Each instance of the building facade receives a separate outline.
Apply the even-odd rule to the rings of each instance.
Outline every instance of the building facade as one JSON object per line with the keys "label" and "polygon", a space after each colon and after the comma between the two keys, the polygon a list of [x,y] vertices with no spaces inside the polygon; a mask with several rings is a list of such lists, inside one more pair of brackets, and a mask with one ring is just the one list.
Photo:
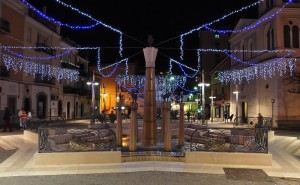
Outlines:
{"label": "building facade", "polygon": [[[70,119],[84,117],[89,110],[80,105],[85,105],[88,97],[86,94],[81,94],[76,91],[76,95],[69,96],[70,91],[66,91],[70,84],[72,80],[59,79],[59,75],[54,75],[56,70],[69,69],[73,69],[79,72],[80,80],[75,83],[82,83],[87,79],[88,61],[78,55],[78,51],[59,49],[62,47],[70,47],[70,43],[63,39],[60,34],[60,26],[46,20],[42,18],[22,3],[22,2],[15,0],[0,0],[0,39],[1,49],[0,53],[1,57],[0,74],[0,113],[1,115],[5,107],[8,107],[13,116],[13,122],[18,122],[17,111],[23,108],[27,111],[31,111],[33,117],[44,119],[54,118],[60,116]],[[81,86],[77,84],[77,87]]]}
{"label": "building facade", "polygon": [[[239,50],[243,52],[234,53],[243,63],[232,60],[232,69],[247,69],[252,70],[255,66],[246,65],[254,62],[258,66],[274,64],[273,65],[278,67],[271,70],[265,69],[264,75],[258,75],[254,80],[248,80],[244,77],[242,81],[231,82],[231,103],[236,101],[236,96],[232,92],[239,91],[238,95],[237,110],[235,105],[230,107],[230,112],[238,112],[238,116],[243,118],[252,117],[257,117],[259,113],[267,117],[273,117],[273,124],[275,128],[277,120],[300,120],[300,112],[298,106],[300,102],[299,85],[297,81],[299,74],[299,57],[300,51],[299,47],[300,9],[300,1],[294,1],[281,9],[287,1],[283,0],[268,0],[260,3],[258,9],[259,19],[240,19],[234,30],[239,30],[246,26],[252,26],[256,28],[233,34],[230,39],[231,50]],[[294,69],[291,68],[287,61],[296,61]],[[265,52],[251,52],[256,50],[265,50]],[[283,52],[274,52],[274,50],[283,50]],[[293,51],[289,54],[289,50]],[[286,65],[279,65],[282,64],[286,63]],[[293,72],[292,77],[290,74]],[[260,24],[256,23],[263,22]]]}

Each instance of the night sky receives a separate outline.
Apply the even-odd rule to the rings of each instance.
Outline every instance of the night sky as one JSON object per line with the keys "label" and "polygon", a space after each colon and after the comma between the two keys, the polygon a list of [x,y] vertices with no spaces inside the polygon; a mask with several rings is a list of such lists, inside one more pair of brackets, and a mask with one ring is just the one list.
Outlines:
{"label": "night sky", "polygon": [[[147,39],[148,35],[153,35],[154,39],[153,46],[159,48],[159,53],[157,57],[158,66],[168,69],[168,56],[179,61],[179,36],[183,33],[219,18],[235,10],[239,9],[243,6],[250,5],[258,0],[213,0],[205,1],[186,0],[179,3],[175,1],[151,0],[134,1],[116,0],[103,1],[97,0],[62,0],[67,3],[90,15],[98,20],[115,28],[123,32],[124,58],[129,57],[130,62],[144,63],[142,49],[147,46]],[[62,27],[62,35],[70,38],[82,46],[98,46],[103,47],[101,55],[101,58],[104,63],[113,63],[121,58],[118,56],[119,38],[119,34],[101,26],[88,30],[74,30]],[[29,0],[27,1],[41,10],[43,4],[47,6],[47,15],[66,23],[74,25],[87,25],[95,23],[88,18],[73,12],[69,9],[62,6],[54,0]],[[255,18],[257,14],[257,6],[250,9],[234,15],[214,25],[214,28],[232,28],[241,17],[248,18]],[[185,48],[198,48],[197,32],[189,36],[186,40]],[[92,62],[95,62],[95,52],[92,53]],[[189,63],[187,60],[182,63]]]}

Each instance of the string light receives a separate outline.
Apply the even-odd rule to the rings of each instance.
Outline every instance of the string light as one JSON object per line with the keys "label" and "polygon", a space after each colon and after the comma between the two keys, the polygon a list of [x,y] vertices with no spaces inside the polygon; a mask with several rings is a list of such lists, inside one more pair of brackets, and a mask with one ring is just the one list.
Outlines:
{"label": "string light", "polygon": [[40,57],[36,57],[26,56],[15,52],[5,47],[3,47],[4,50],[13,55],[20,58],[31,60],[45,60],[54,59],[60,57],[61,57],[70,53],[71,51],[72,50],[68,50],[56,55],[50,56]]}
{"label": "string light", "polygon": [[48,79],[51,79],[53,77],[58,80],[65,79],[72,81],[78,81],[79,77],[79,73],[77,70],[73,70],[64,68],[61,68],[49,65],[36,63],[26,60],[18,58],[4,54],[2,54],[2,59],[7,70],[8,72],[11,68],[15,73],[23,71],[26,75],[31,75],[34,77],[39,74],[40,74],[42,78],[48,76]]}
{"label": "string light", "polygon": [[249,26],[246,26],[240,29],[236,30],[220,30],[210,28],[208,25],[203,26],[208,30],[213,32],[224,33],[237,33],[250,30],[255,28],[266,21],[273,18],[282,11],[282,9],[286,7],[287,5],[291,3],[291,0],[290,1],[286,3],[277,11],[270,15],[270,16],[259,19],[256,23]]}
{"label": "string light", "polygon": [[192,29],[191,30],[180,35],[180,57],[182,61],[183,59],[183,54],[184,56],[183,49],[183,45],[184,45],[183,41],[183,37],[193,33],[193,32],[198,31],[205,27],[205,26],[209,26],[226,18],[234,14],[238,13],[242,11],[253,7],[264,1],[265,0],[260,0],[256,2],[247,6],[243,7],[238,10],[236,10],[230,13],[225,15],[222,17],[211,22],[205,24],[196,28]]}
{"label": "string light", "polygon": [[54,18],[48,16],[30,4],[28,1],[24,0],[19,0],[21,1],[29,8],[42,18],[44,19],[60,26],[64,26],[69,28],[72,29],[91,29],[96,27],[97,26],[101,25],[119,34],[120,34],[119,43],[119,53],[122,58],[123,44],[122,45],[123,40],[122,37],[123,33],[119,30],[94,18],[90,15],[81,11],[78,9],[61,1],[57,0],[55,1],[62,5],[72,10],[77,12],[82,15],[89,18],[95,22],[94,24],[90,25],[81,26],[77,25],[76,26],[67,24],[68,23],[63,23],[60,21],[55,20]]}
{"label": "string light", "polygon": [[287,67],[289,70],[291,76],[295,66],[296,59],[294,58],[289,59],[281,58],[279,59],[271,62],[263,63],[250,67],[242,69],[237,70],[223,71],[218,73],[218,79],[219,79],[221,83],[227,84],[231,81],[234,83],[239,82],[237,83],[241,83],[244,79],[245,80],[249,82],[250,80],[257,79],[259,76],[264,79],[274,77],[276,72],[281,76],[285,73],[287,72]]}
{"label": "string light", "polygon": [[[170,93],[172,94],[178,87],[179,86],[184,86],[186,82],[186,77],[178,75],[166,75],[168,76],[157,75],[155,77],[156,97],[156,101],[163,101],[163,95]],[[145,76],[137,75],[117,75],[115,79],[117,84],[121,86],[132,87],[139,88],[145,85],[146,80]]]}
{"label": "string light", "polygon": [[[104,77],[111,77],[116,71],[116,70],[121,63],[124,62],[125,62],[125,67],[126,65],[125,70],[126,70],[125,73],[126,75],[128,72],[128,58],[123,59],[115,63],[102,68],[101,67],[101,61],[100,50],[102,49],[98,48],[97,51],[97,65],[99,73]],[[115,66],[111,71],[109,74],[106,74],[101,71],[103,71],[111,67],[112,67]]]}
{"label": "string light", "polygon": [[[174,63],[178,64],[178,65],[183,73],[185,74],[183,75],[189,78],[193,78],[197,75],[199,71],[185,65],[180,63],[180,62],[177,61],[173,59],[170,59],[170,63],[174,62]],[[193,71],[195,71],[195,73],[191,75],[187,74],[183,67],[187,68]],[[171,71],[172,70],[171,66],[169,70]],[[172,66],[171,63],[170,65]]]}
{"label": "string light", "polygon": [[[246,62],[237,57],[233,55],[228,53],[229,52],[225,52],[227,56],[228,56],[235,61],[239,63],[240,63],[252,66],[257,65],[258,65],[259,62],[254,62],[248,61]],[[290,49],[290,51],[282,57],[276,60],[275,62],[281,61],[282,59],[286,58],[292,54],[293,53]]]}

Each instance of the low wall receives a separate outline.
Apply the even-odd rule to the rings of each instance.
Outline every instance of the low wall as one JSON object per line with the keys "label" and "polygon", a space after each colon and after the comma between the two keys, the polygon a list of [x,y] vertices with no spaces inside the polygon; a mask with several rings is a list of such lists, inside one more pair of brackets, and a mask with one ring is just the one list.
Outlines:
{"label": "low wall", "polygon": [[38,134],[36,133],[25,130],[24,130],[23,134],[25,139],[32,140],[30,141],[38,142]]}
{"label": "low wall", "polygon": [[249,153],[233,153],[213,152],[186,152],[185,155],[185,159],[186,163],[191,163],[212,164],[218,164],[237,165],[245,165],[266,166],[272,166],[272,154]]}
{"label": "low wall", "polygon": [[59,153],[36,153],[35,156],[35,164],[38,165],[61,165],[88,164],[94,164],[115,163],[121,163],[121,152],[119,151],[103,151],[99,152],[71,152],[67,153],[63,152]]}

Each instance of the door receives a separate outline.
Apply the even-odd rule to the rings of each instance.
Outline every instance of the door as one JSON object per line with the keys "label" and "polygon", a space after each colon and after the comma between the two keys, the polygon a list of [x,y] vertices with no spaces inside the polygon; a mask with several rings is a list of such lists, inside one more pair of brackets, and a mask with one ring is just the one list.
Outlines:
{"label": "door", "polygon": [[82,102],[80,107],[81,109],[81,117],[85,116],[84,115],[84,104]]}
{"label": "door", "polygon": [[242,119],[243,123],[247,123],[248,113],[248,102],[242,102]]}
{"label": "door", "polygon": [[65,118],[70,119],[70,109],[71,105],[69,101],[67,103],[67,117]]}
{"label": "door", "polygon": [[42,119],[46,118],[46,109],[47,99],[46,95],[42,94],[38,94],[40,95],[37,95],[37,117]]}

